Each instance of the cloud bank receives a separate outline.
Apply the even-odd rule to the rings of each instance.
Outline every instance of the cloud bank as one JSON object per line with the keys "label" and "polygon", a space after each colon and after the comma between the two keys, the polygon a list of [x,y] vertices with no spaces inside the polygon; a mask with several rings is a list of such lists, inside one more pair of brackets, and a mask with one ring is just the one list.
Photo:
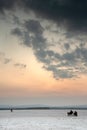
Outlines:
{"label": "cloud bank", "polygon": [[[71,35],[67,34],[67,32],[62,34],[62,36],[57,36],[61,33],[57,34],[56,35],[57,30],[56,32],[51,32],[51,27],[48,29],[44,28],[39,20],[29,19],[31,20],[25,20],[23,24],[22,24],[20,28],[18,27],[13,29],[11,33],[11,34],[15,35],[22,40],[24,45],[32,48],[36,57],[39,62],[43,63],[43,68],[53,73],[54,78],[58,79],[75,78],[79,77],[81,74],[85,74],[87,73],[87,69],[86,64],[87,66],[87,44],[83,39],[83,37],[79,35],[77,36],[73,36],[73,34]],[[53,34],[62,39],[64,36],[65,38],[63,41],[59,40],[57,42],[56,38],[53,44],[51,40],[51,42],[53,47],[55,47],[54,51],[48,41],[49,35],[47,38],[44,34],[46,33],[46,31]],[[57,44],[57,49],[56,47]],[[70,39],[71,37],[71,41]],[[81,39],[82,37],[82,41]],[[60,43],[57,43],[58,42]]]}
{"label": "cloud bank", "polygon": [[49,19],[52,20],[58,24],[63,25],[65,25],[69,30],[86,31],[87,29],[87,1],[85,0],[81,1],[83,0],[44,0],[46,1],[40,0],[0,0],[0,12],[5,12],[3,11],[8,10],[12,11],[12,9],[15,9],[20,7],[20,8],[25,10],[26,12],[31,10],[37,15],[39,16],[37,17],[41,17],[45,19]]}
{"label": "cloud bank", "polygon": [[27,67],[26,64],[19,63],[15,63],[14,65],[15,67],[19,67],[19,68],[23,69]]}
{"label": "cloud bank", "polygon": [[[18,24],[18,26],[13,29],[12,28],[11,34],[16,36],[21,40],[22,44],[33,49],[34,54],[39,62],[43,63],[43,68],[53,73],[54,78],[58,79],[63,78],[61,79],[70,78],[74,78],[78,77],[82,74],[87,74],[87,44],[86,40],[87,40],[86,36],[87,32],[87,1],[85,0],[34,0],[0,0],[0,12],[5,14],[6,10],[7,11],[13,12],[11,13],[14,14],[14,10],[18,9],[24,10],[27,15],[28,15],[29,11],[33,11],[33,12],[38,18],[26,20],[21,23],[19,18],[18,17],[14,15],[14,25]],[[47,26],[43,26],[46,24],[45,21],[46,19],[49,23],[49,27]],[[56,28],[52,27],[55,23],[56,27]],[[50,23],[54,23],[51,26]],[[16,66],[20,66],[22,65],[18,65]]]}

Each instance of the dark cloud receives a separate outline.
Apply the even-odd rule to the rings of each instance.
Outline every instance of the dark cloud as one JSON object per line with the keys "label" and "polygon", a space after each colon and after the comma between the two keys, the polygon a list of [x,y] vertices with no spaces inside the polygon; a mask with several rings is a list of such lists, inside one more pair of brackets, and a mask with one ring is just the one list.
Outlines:
{"label": "dark cloud", "polygon": [[24,25],[29,32],[34,34],[39,35],[43,33],[43,29],[44,30],[39,21],[35,20],[31,20],[33,19],[25,21]]}
{"label": "dark cloud", "polygon": [[[87,66],[86,68],[87,62],[87,48],[83,47],[85,48],[80,47],[78,49],[77,47],[74,51],[70,52],[67,52],[61,55],[57,53],[57,54],[53,52],[54,53],[50,53],[53,55],[50,55],[50,57],[48,52],[45,52],[45,56],[46,55],[44,60],[42,61],[46,64],[43,65],[45,65],[44,68],[49,71],[51,71],[56,79],[63,78],[72,78],[80,76],[82,74],[87,74]],[[48,59],[46,60],[51,62],[48,63],[48,62],[45,63],[46,56],[49,56]]]}
{"label": "dark cloud", "polygon": [[64,25],[70,30],[87,31],[87,0],[82,0],[84,1],[80,0],[43,0],[45,1],[41,0],[0,0],[0,9],[1,11],[8,10],[12,10],[12,8],[15,8],[20,6],[22,9],[26,10],[26,12],[29,10],[31,10],[35,12],[38,16],[38,17],[42,17],[43,18],[52,20],[57,23],[63,25]]}
{"label": "dark cloud", "polygon": [[[23,44],[27,46],[32,48],[36,57],[39,62],[43,63],[43,68],[47,70],[47,71],[51,71],[53,74],[54,78],[58,79],[61,78],[70,78],[79,77],[77,76],[83,73],[85,73],[86,75],[87,70],[86,66],[87,64],[87,48],[85,43],[82,43],[82,41],[77,39],[77,40],[79,43],[77,47],[77,43],[73,43],[77,41],[75,41],[75,38],[73,42],[71,41],[73,40],[69,41],[70,43],[67,42],[63,43],[63,46],[60,45],[60,49],[65,51],[62,51],[62,53],[58,52],[59,51],[55,52],[55,50],[50,49],[49,50],[50,46],[46,38],[45,39],[43,34],[45,30],[42,26],[40,22],[36,20],[27,20],[20,26],[23,28],[17,28],[13,30],[12,29],[12,34],[17,36],[23,40]],[[21,66],[20,64],[16,64],[15,66]],[[66,38],[66,33],[64,35]],[[65,39],[63,42],[66,41]],[[55,44],[54,45],[55,47]]]}
{"label": "dark cloud", "polygon": [[87,48],[83,47],[83,48],[79,46],[79,48],[77,48],[71,52],[64,52],[63,54],[57,53],[56,53],[53,51],[44,51],[39,54],[38,54],[37,58],[43,63],[44,63],[44,67],[47,71],[51,71],[53,74],[53,76],[57,79],[63,78],[62,79],[68,78],[72,78],[77,77],[81,74],[87,73],[87,66],[86,68],[87,62]]}
{"label": "dark cloud", "polygon": [[[42,49],[44,47],[45,43],[45,38],[43,38],[43,32],[44,30],[39,21],[35,20],[27,20],[26,22],[25,20],[24,27],[26,30],[29,36],[30,42],[32,42],[33,48],[36,48],[37,49],[42,46]],[[28,44],[29,44],[29,43],[28,42]]]}
{"label": "dark cloud", "polygon": [[[37,16],[38,20],[32,19],[27,20],[20,22],[18,17],[14,15],[13,15],[14,24],[18,26],[12,30],[11,34],[15,35],[21,39],[23,45],[27,46],[32,48],[36,57],[39,62],[43,63],[43,69],[44,67],[47,71],[51,71],[56,79],[63,78],[69,78],[78,77],[78,75],[83,74],[87,74],[87,45],[83,44],[82,45],[82,41],[78,36],[85,34],[86,34],[87,30],[87,1],[85,0],[36,0],[0,0],[0,12],[3,12],[7,10],[11,11],[17,7],[21,6],[21,9],[24,9],[28,16],[28,11],[32,10]],[[50,21],[51,20],[55,23],[61,28],[62,26],[68,30],[62,35],[65,36],[61,38],[64,38],[57,43],[56,39],[52,41],[55,42],[54,46],[55,48],[56,44],[63,43],[57,47],[60,47],[53,50],[49,47],[48,39],[44,36],[45,29],[47,28],[44,28],[39,20],[40,17],[44,22],[44,18],[45,19]],[[14,64],[15,67],[23,68],[26,68],[26,65],[19,63]],[[51,32],[56,34],[54,35],[61,33],[61,30],[59,33],[58,30],[54,30]],[[83,38],[83,42],[87,42]],[[47,31],[51,30],[50,29],[49,27]],[[50,34],[49,32],[49,37],[51,37]],[[77,36],[77,40],[75,39]],[[58,51],[54,51],[57,50],[58,48]],[[8,59],[7,62],[8,64]],[[13,13],[14,14],[14,10]]]}
{"label": "dark cloud", "polygon": [[87,27],[86,28],[87,22],[87,1],[85,0],[81,1],[83,0],[49,0],[45,1],[41,0],[33,0],[31,1],[27,0],[25,1],[25,5],[28,9],[29,8],[33,10],[39,14],[38,16],[44,17],[44,18],[53,20],[54,21],[59,24],[59,23],[64,25],[65,23],[65,27],[66,25],[69,29],[71,28],[77,30],[81,30],[79,29],[86,31]]}
{"label": "dark cloud", "polygon": [[13,29],[11,33],[14,35],[18,35],[16,36],[22,37],[23,36],[22,32],[19,28],[15,28],[14,31]]}
{"label": "dark cloud", "polygon": [[16,63],[15,62],[14,66],[20,68],[24,69],[25,68],[27,67],[26,64]]}
{"label": "dark cloud", "polygon": [[17,1],[13,0],[0,0],[0,11],[2,11],[2,12],[6,9],[7,10],[11,10],[13,8]]}
{"label": "dark cloud", "polygon": [[13,20],[14,24],[18,25],[22,24],[21,23],[19,19],[17,16],[13,14]]}
{"label": "dark cloud", "polygon": [[47,47],[46,43],[46,39],[43,37],[43,33],[44,29],[41,25],[39,21],[35,20],[26,20],[23,25],[20,26],[24,27],[22,29],[18,28],[13,29],[11,33],[12,34],[17,36],[21,38],[22,39],[24,44],[26,44],[26,46],[31,47],[35,50],[42,49],[46,48]]}
{"label": "dark cloud", "polygon": [[67,51],[68,49],[69,51],[70,47],[69,43],[65,43],[64,46]]}
{"label": "dark cloud", "polygon": [[44,68],[48,71],[54,72],[53,73],[53,75],[55,79],[60,79],[60,78],[64,79],[76,77],[78,76],[74,74],[76,73],[72,73],[73,71],[72,69],[71,71],[68,69],[58,69],[58,66],[52,65],[48,66],[49,67],[44,66]]}

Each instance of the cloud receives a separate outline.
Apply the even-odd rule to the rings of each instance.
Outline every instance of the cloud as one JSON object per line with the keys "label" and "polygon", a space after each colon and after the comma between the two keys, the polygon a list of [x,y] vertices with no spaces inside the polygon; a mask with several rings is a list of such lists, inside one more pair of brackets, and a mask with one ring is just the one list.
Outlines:
{"label": "cloud", "polygon": [[87,2],[86,0],[76,0],[78,1],[74,0],[50,0],[46,1],[40,0],[34,0],[30,1],[30,0],[27,1],[28,0],[24,1],[25,7],[35,11],[38,15],[39,16],[43,18],[52,20],[57,23],[61,25],[62,24],[66,26],[70,29],[75,30],[82,30],[86,31],[87,29]]}
{"label": "cloud", "polygon": [[27,46],[31,46],[31,41],[33,44],[33,49],[35,47],[36,41],[38,45],[39,44],[43,44],[41,43],[45,42],[45,38],[43,38],[42,34],[43,36],[43,30],[44,30],[39,21],[35,20],[30,19],[32,20],[27,20],[23,23],[25,24],[21,24],[19,25],[24,27],[23,28],[19,28],[19,27],[14,28],[11,32],[11,34],[15,35],[21,38]]}
{"label": "cloud", "polygon": [[14,31],[13,29],[11,33],[14,35],[18,35],[16,36],[21,37],[23,36],[22,32],[19,28],[15,28]]}
{"label": "cloud", "polygon": [[14,24],[18,25],[22,24],[21,23],[18,17],[17,16],[13,14],[13,16],[12,14]]}
{"label": "cloud", "polygon": [[11,60],[12,59],[6,58],[4,58],[4,64],[8,64]]}
{"label": "cloud", "polygon": [[[86,64],[84,63],[87,63],[87,62],[86,58],[87,59],[86,55],[87,57],[86,51],[87,53],[87,49],[83,48],[76,48],[75,50],[69,53],[67,52],[60,56],[60,58],[56,59],[55,54],[54,57],[54,61],[57,61],[55,66],[53,63],[52,65],[52,61],[50,66],[47,66],[47,70],[53,70],[54,75],[56,75],[56,77],[67,78],[71,78],[80,76],[83,72],[84,75],[84,72],[87,72]],[[52,66],[51,68],[49,67]]]}
{"label": "cloud", "polygon": [[1,63],[6,64],[10,63],[11,61],[11,59],[7,58],[6,57],[4,52],[0,52],[0,59]]}
{"label": "cloud", "polygon": [[32,10],[38,17],[42,17],[44,19],[48,19],[53,21],[59,25],[59,24],[64,26],[68,29],[74,31],[87,31],[87,1],[85,0],[81,1],[83,0],[49,0],[45,1],[41,0],[0,0],[0,10],[1,12],[5,10],[9,10],[12,11],[12,9],[16,9],[17,7],[26,10],[26,12]]}
{"label": "cloud", "polygon": [[[71,38],[67,38],[68,34],[68,32],[62,34],[62,36],[60,36],[60,33],[56,34],[53,31],[51,32],[49,27],[48,31],[43,25],[42,27],[42,23],[38,20],[35,20],[31,19],[29,20],[25,20],[23,24],[19,26],[21,28],[15,29],[15,28],[11,31],[15,33],[12,33],[12,34],[17,36],[22,40],[24,45],[33,49],[34,53],[34,54],[39,62],[43,63],[43,68],[47,70],[48,71],[52,72],[55,79],[75,78],[79,77],[82,74],[87,74],[87,66],[86,68],[87,62],[87,49],[86,38],[84,41],[84,37],[80,35],[75,36],[74,37],[72,33],[72,37],[70,36]],[[48,40],[49,36],[49,35],[45,37],[46,30],[47,31],[49,33],[52,33],[51,37],[55,34],[56,36],[55,38],[59,37],[60,39],[61,37],[60,43],[58,39],[58,42],[57,39],[54,40],[54,42],[53,44],[51,40],[51,42],[53,46],[51,47]],[[64,41],[63,38],[64,38],[65,38]],[[54,50],[53,48],[54,46]],[[17,30],[19,31],[16,31]]]}
{"label": "cloud", "polygon": [[48,71],[54,72],[53,73],[53,75],[55,79],[61,79],[59,78],[63,79],[67,79],[70,78],[68,79],[72,78],[76,78],[78,76],[74,74],[76,73],[70,73],[72,72],[70,71],[74,72],[72,71],[74,70],[68,71],[70,70],[66,68],[66,69],[61,68],[63,67],[59,68],[58,66],[54,65],[50,65],[46,67],[45,65],[44,68]]}
{"label": "cloud", "polygon": [[24,25],[27,30],[31,33],[38,35],[42,34],[44,29],[43,28],[40,23],[39,21],[31,19],[32,20],[29,20],[25,21]]}
{"label": "cloud", "polygon": [[[0,3],[0,11],[5,13],[6,10],[13,11],[13,15],[14,13],[13,9],[15,9],[20,6],[25,12],[28,16],[28,11],[33,11],[33,12],[37,17],[37,19],[35,18],[28,19],[21,22],[20,21],[18,17],[14,15],[13,17],[14,19],[14,24],[18,26],[16,28],[14,25],[14,29],[11,32],[11,34],[17,36],[22,42],[22,44],[33,49],[34,54],[39,62],[43,63],[43,68],[47,70],[47,71],[51,71],[56,79],[63,78],[70,78],[77,77],[82,74],[87,74],[87,68],[86,70],[87,60],[87,45],[86,41],[87,41],[86,35],[87,31],[87,1],[85,0],[44,0],[46,1],[40,0],[15,0],[14,2],[11,0],[1,0]],[[49,24],[52,23],[51,26],[56,25],[56,28],[52,30],[49,28],[53,28],[49,26],[48,30],[45,26],[44,26],[47,19]],[[23,67],[23,65],[19,63],[15,64],[16,67]]]}
{"label": "cloud", "polygon": [[[38,49],[40,48],[38,47],[44,48],[45,46],[45,38],[43,37],[43,33],[44,29],[41,25],[39,21],[31,19],[32,20],[29,20],[25,21],[24,26],[25,31],[24,35],[25,37],[23,38],[27,40],[25,41],[29,41],[29,42],[25,42],[25,44],[29,46],[30,42],[30,45],[32,43],[32,45],[31,45],[30,46],[33,46],[31,47],[37,50]],[[28,33],[28,37],[27,35]]]}
{"label": "cloud", "polygon": [[2,11],[2,13],[5,9],[10,10],[12,9],[17,1],[11,0],[0,0],[0,11]]}
{"label": "cloud", "polygon": [[69,51],[70,47],[69,43],[65,43],[64,46],[67,51],[68,49]]}
{"label": "cloud", "polygon": [[6,57],[5,53],[4,52],[0,52],[0,62],[5,65],[9,64],[11,61],[13,65],[14,64],[14,66],[19,68],[22,69],[26,68],[28,66],[26,64],[18,63],[13,64],[15,63],[14,62],[12,59]]}
{"label": "cloud", "polygon": [[22,29],[18,28],[14,28],[11,32],[11,34],[15,35],[19,37],[23,40],[23,44],[24,44],[29,47],[31,47],[35,50],[42,49],[46,48],[47,44],[46,46],[46,40],[43,36],[43,33],[44,29],[41,25],[39,21],[31,19],[32,20],[27,20],[23,23],[25,24],[20,25],[23,27]]}
{"label": "cloud", "polygon": [[23,69],[27,67],[26,64],[16,63],[15,62],[14,66],[19,68]]}

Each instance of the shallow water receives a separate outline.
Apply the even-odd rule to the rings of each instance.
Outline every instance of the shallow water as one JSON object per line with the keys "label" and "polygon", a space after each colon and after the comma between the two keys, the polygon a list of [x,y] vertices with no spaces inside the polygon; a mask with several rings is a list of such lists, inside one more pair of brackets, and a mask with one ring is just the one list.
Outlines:
{"label": "shallow water", "polygon": [[21,110],[16,110],[11,113],[10,111],[0,111],[0,130],[87,130],[87,113],[86,109],[84,112],[83,110],[79,111],[78,112],[79,116],[77,117],[67,117],[66,113],[68,112],[65,110],[25,110],[27,111]]}

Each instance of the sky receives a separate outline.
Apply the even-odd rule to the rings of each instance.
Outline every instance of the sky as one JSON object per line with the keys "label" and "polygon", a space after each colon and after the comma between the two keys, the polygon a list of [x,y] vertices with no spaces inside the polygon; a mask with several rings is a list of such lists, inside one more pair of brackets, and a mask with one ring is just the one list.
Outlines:
{"label": "sky", "polygon": [[25,0],[0,0],[0,105],[28,105],[39,104],[56,106],[79,105],[83,105],[87,104],[87,44],[87,1],[85,0]]}

